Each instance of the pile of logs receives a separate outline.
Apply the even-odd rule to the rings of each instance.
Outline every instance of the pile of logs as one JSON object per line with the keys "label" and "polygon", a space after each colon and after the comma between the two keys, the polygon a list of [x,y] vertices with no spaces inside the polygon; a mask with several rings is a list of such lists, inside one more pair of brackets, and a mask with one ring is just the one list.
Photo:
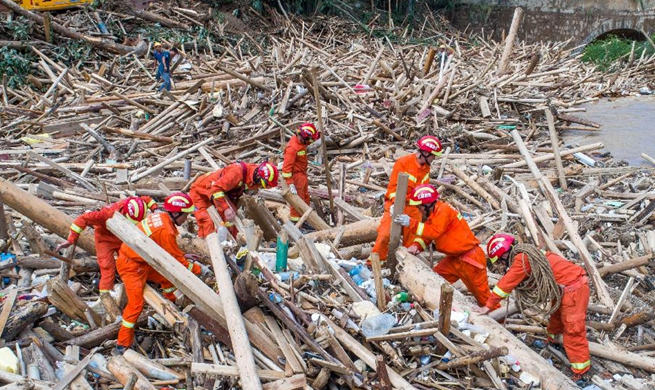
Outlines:
{"label": "pile of logs", "polygon": [[[636,91],[655,76],[655,56],[627,59],[623,71],[609,76],[580,61],[567,42],[528,44],[515,39],[521,16],[518,11],[504,43],[452,31],[429,15],[421,29],[395,31],[398,40],[374,38],[341,19],[315,18],[309,23],[271,10],[265,18],[251,10],[249,16],[265,22],[275,34],[224,38],[220,44],[181,45],[182,56],[173,59],[173,91],[158,93],[148,41],[133,47],[91,34],[95,21],[77,31],[62,19],[87,11],[71,11],[51,23],[55,40],[80,39],[94,47],[99,60],[67,65],[47,44],[28,48],[37,59],[27,85],[12,88],[3,82],[0,112],[0,253],[13,254],[0,262],[2,308],[0,312],[1,343],[20,358],[19,373],[0,372],[0,381],[12,388],[79,388],[232,387],[276,389],[354,387],[409,388],[573,388],[565,354],[551,346],[536,353],[531,342],[545,339],[545,318],[523,318],[511,302],[490,317],[473,314],[474,302],[459,283],[452,286],[429,269],[441,256],[430,251],[418,258],[401,248],[394,254],[399,267],[390,270],[374,267],[374,299],[340,265],[342,260],[365,261],[369,256],[381,212],[381,202],[395,158],[414,150],[414,141],[426,133],[439,136],[447,151],[433,164],[431,178],[445,200],[461,211],[482,243],[497,231],[507,231],[585,266],[593,286],[587,325],[592,354],[592,381],[601,389],[653,388],[655,357],[653,254],[655,250],[655,194],[652,166],[633,167],[616,160],[598,143],[569,147],[560,140],[562,131],[601,131],[599,124],[576,116],[588,102]],[[118,216],[107,227],[184,293],[186,300],[173,305],[152,288],[145,290],[146,310],[139,320],[136,347],[122,356],[111,356],[126,296],[120,284],[112,294],[98,295],[94,281],[98,275],[92,231],[83,233],[76,247],[58,255],[50,250],[67,237],[74,216],[133,194],[162,199],[172,191],[187,190],[193,178],[236,161],[280,161],[284,146],[299,124],[310,121],[323,130],[326,139],[310,152],[310,206],[284,188],[263,190],[242,200],[237,241],[251,250],[243,268],[233,261],[238,245],[222,245],[214,233],[205,240],[195,237],[193,221],[183,228],[178,244],[213,268],[216,277],[201,281]],[[224,31],[202,3],[191,8],[159,7],[162,12],[136,11],[116,25],[137,26],[146,19],[179,31],[198,23]],[[359,328],[367,313],[378,310],[394,313],[399,323],[386,335],[365,338]],[[289,242],[288,268],[299,273],[287,281],[272,266],[276,242]],[[440,56],[434,45],[413,43],[428,36],[451,45],[451,56]],[[414,303],[409,307],[388,303],[398,292],[410,292]],[[1,0],[4,5],[38,24],[43,17]],[[303,213],[300,223],[289,222],[290,204]],[[118,18],[116,12],[98,10],[97,18]],[[501,275],[489,274],[492,287]]]}

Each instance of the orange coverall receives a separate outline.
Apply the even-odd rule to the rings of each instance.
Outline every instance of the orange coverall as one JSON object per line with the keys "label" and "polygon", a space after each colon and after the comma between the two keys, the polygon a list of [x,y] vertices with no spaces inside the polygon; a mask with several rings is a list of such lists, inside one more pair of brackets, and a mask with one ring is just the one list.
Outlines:
{"label": "orange coverall", "polygon": [[[134,326],[143,309],[144,304],[143,293],[147,281],[155,282],[160,285],[166,298],[174,302],[176,287],[153,268],[132,249],[126,245],[122,245],[120,249],[117,264],[118,272],[124,284],[128,301],[123,313],[123,320],[119,331],[117,343],[119,346],[130,347],[134,338]],[[188,261],[179,247],[176,240],[178,230],[168,213],[156,213],[151,214],[137,225],[137,227],[194,274],[198,276],[201,272],[200,266]]]}
{"label": "orange coverall", "polygon": [[490,295],[486,266],[486,257],[483,250],[479,246],[480,242],[475,236],[461,214],[445,202],[437,201],[432,213],[425,222],[412,218],[408,229],[414,234],[411,245],[418,246],[420,250],[426,250],[431,241],[434,245],[436,250],[446,255],[432,270],[437,273],[450,283],[454,283],[460,279],[475,298],[479,306],[483,306],[487,301]]}
{"label": "orange coverall", "polygon": [[[306,205],[310,203],[310,196],[308,190],[308,177],[307,175],[308,161],[306,153],[306,145],[300,142],[297,135],[291,138],[285,149],[284,156],[284,160],[282,170],[282,176],[288,185],[293,184],[296,188],[298,196],[305,201]],[[302,215],[291,206],[290,215],[290,220],[294,222],[298,221]]]}
{"label": "orange coverall", "polygon": [[220,170],[208,173],[200,177],[194,182],[190,188],[189,195],[193,201],[196,208],[194,215],[198,224],[198,236],[203,238],[216,230],[207,210],[213,204],[224,221],[225,225],[233,236],[236,236],[237,231],[233,223],[226,221],[225,212],[230,206],[229,202],[236,206],[243,193],[250,188],[260,187],[253,182],[253,175],[258,166],[257,164],[252,164],[239,162],[231,164]]}
{"label": "orange coverall", "polygon": [[[586,315],[590,292],[587,276],[583,268],[551,252],[546,252],[546,257],[550,264],[557,284],[563,287],[563,294],[560,307],[550,317],[547,329],[549,340],[554,341],[555,335],[563,333],[563,344],[567,355],[570,361],[572,371],[576,374],[583,374],[589,370],[591,365],[588,341],[586,335]],[[503,299],[510,295],[511,291],[525,279],[531,272],[530,261],[523,262],[524,255],[520,254],[515,256],[513,262],[508,271],[499,281],[493,290],[486,304],[488,308],[494,307]]]}
{"label": "orange coverall", "polygon": [[[381,261],[386,261],[388,254],[392,217],[389,211],[395,200],[398,177],[399,173],[406,173],[409,175],[407,195],[411,194],[416,186],[429,182],[430,169],[430,165],[420,165],[416,154],[412,153],[399,158],[394,165],[385,196],[384,212],[377,230],[378,235],[372,251],[374,253],[378,253]],[[406,206],[404,212],[414,218],[414,211],[409,212]],[[420,214],[416,208],[411,208],[417,212],[416,218],[420,218]],[[403,229],[404,231],[409,229]]]}
{"label": "orange coverall", "polygon": [[[111,290],[114,285],[116,269],[116,262],[113,254],[118,252],[123,242],[106,228],[106,221],[112,217],[116,211],[124,213],[123,207],[127,199],[124,199],[110,205],[106,206],[99,210],[87,212],[77,217],[70,226],[70,233],[67,240],[71,245],[75,243],[84,229],[90,225],[94,228],[96,252],[101,275],[99,283],[99,289],[101,293]],[[141,198],[151,211],[157,210],[158,205],[150,196],[141,196]]]}

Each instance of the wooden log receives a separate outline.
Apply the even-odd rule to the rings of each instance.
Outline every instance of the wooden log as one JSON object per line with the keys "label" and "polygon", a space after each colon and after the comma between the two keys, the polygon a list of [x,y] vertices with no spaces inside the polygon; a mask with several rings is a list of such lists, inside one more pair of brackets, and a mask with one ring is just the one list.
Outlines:
{"label": "wooden log", "polygon": [[149,140],[154,142],[167,143],[173,143],[174,139],[171,137],[166,137],[145,133],[137,132],[125,129],[106,126],[100,127],[100,130],[110,133],[123,135],[127,137],[141,139]]}
{"label": "wooden log", "polygon": [[386,309],[386,304],[385,291],[383,287],[383,283],[381,269],[381,265],[378,253],[371,253],[369,259],[372,266],[372,270],[374,278],[377,304],[378,309],[383,313]]}
{"label": "wooden log", "polygon": [[[563,157],[571,155],[575,153],[601,149],[605,146],[600,141],[599,143],[595,143],[561,151],[560,155]],[[553,160],[555,157],[554,153],[545,153],[547,154],[540,155],[533,158],[534,163],[538,163]],[[526,166],[527,164],[525,160],[516,162],[503,165],[502,164],[502,168],[518,168]]]}
{"label": "wooden log", "polygon": [[[488,316],[477,315],[471,308],[477,306],[473,301],[463,295],[458,291],[454,291],[453,302],[453,307],[460,310],[467,310],[471,312],[470,323],[486,330],[491,335],[485,343],[494,348],[508,347],[510,354],[516,357],[521,363],[523,370],[541,379],[542,390],[578,389],[576,385],[566,376],[548,363],[540,356],[529,348],[501,325]],[[399,279],[403,286],[409,290],[416,300],[424,302],[423,306],[432,310],[438,307],[441,297],[440,285],[448,282],[439,275],[431,271],[423,261],[407,252],[405,248],[400,248],[397,252],[402,265],[402,269],[399,275]]]}
{"label": "wooden log", "polygon": [[[34,269],[49,269],[58,268],[61,264],[61,260],[56,260],[52,258],[47,258],[36,256],[18,256],[18,266]],[[99,265],[95,259],[88,257],[76,258],[72,260],[72,268],[76,273],[97,272],[99,271]]]}
{"label": "wooden log", "polygon": [[[221,298],[208,286],[184,267],[168,253],[119,214],[117,214],[107,222],[108,229],[118,237],[127,245],[133,249],[151,266],[175,285],[184,295],[190,299],[203,311],[209,315],[215,317],[222,326],[227,327],[227,322]],[[251,342],[272,360],[277,360],[281,355],[279,349],[270,343],[266,337],[257,326],[246,321],[245,325]],[[252,359],[252,351],[248,348],[249,353]],[[233,315],[238,315],[236,311],[232,311]],[[233,346],[236,341],[232,340]]]}
{"label": "wooden log", "polygon": [[501,209],[500,205],[496,199],[488,192],[483,188],[474,180],[470,177],[462,170],[454,166],[450,166],[450,170],[459,178],[463,181],[472,189],[485,199],[494,209],[499,210]]}
{"label": "wooden log", "polygon": [[275,240],[279,233],[281,228],[277,220],[265,205],[263,200],[259,197],[247,196],[243,196],[242,198],[246,214],[250,219],[254,220],[257,225],[261,228],[266,240]]}
{"label": "wooden log", "polygon": [[446,283],[441,285],[441,298],[439,304],[439,309],[438,328],[440,332],[444,335],[449,335],[450,331],[450,320],[452,309],[452,304],[454,289],[450,283]]}
{"label": "wooden log", "polygon": [[[0,177],[0,192],[6,205],[11,208],[64,239],[68,237],[73,219],[64,213],[38,198],[21,189],[14,184]],[[76,244],[90,254],[95,254],[95,246],[93,234],[87,230],[81,234]]]}
{"label": "wooden log", "polygon": [[547,119],[550,138],[556,165],[560,186],[563,190],[567,190],[567,185],[564,168],[563,167],[559,147],[559,141],[555,127],[554,118],[549,108],[545,109],[545,114]]}
{"label": "wooden log", "polygon": [[603,358],[608,360],[617,362],[627,366],[647,371],[651,373],[655,373],[655,358],[622,350],[607,347],[601,344],[590,342],[589,347],[591,355]]}
{"label": "wooden log", "polygon": [[[201,374],[215,376],[219,376],[240,377],[241,375],[238,368],[234,366],[200,363],[193,362],[195,363],[191,363],[191,374]],[[258,378],[265,380],[277,380],[284,379],[286,376],[283,371],[266,370],[258,369],[257,374]]]}
{"label": "wooden log", "polygon": [[126,361],[130,363],[132,367],[136,369],[144,375],[149,378],[161,380],[183,380],[185,376],[147,358],[132,349],[127,349],[123,355]]}
{"label": "wooden log", "polygon": [[[96,349],[94,349],[81,361],[67,372],[65,376],[61,380],[57,382],[53,389],[54,390],[62,390],[66,389],[70,384],[72,389],[78,386],[72,386],[72,382],[78,377],[90,362],[93,357],[95,353]],[[87,385],[86,381],[84,379],[83,383]]]}
{"label": "wooden log", "polygon": [[195,151],[201,147],[209,143],[214,141],[214,137],[210,137],[184,150],[152,167],[141,173],[134,174],[131,178],[131,182],[134,183],[139,180],[163,168],[190,153]]}
{"label": "wooden log", "polygon": [[[343,231],[340,242],[340,245],[347,246],[365,243],[369,243],[375,240],[377,236],[377,228],[379,224],[379,218],[369,219],[350,224],[346,224],[339,227],[329,229],[311,233],[304,235],[306,237],[313,239],[314,242],[331,241],[335,239],[337,235],[339,235],[342,229]],[[298,249],[294,247],[289,249],[289,257],[296,257],[298,254]]]}
{"label": "wooden log", "polygon": [[409,174],[402,172],[398,175],[398,179],[396,191],[396,196],[394,200],[394,212],[391,218],[392,218],[387,262],[387,266],[391,272],[390,275],[391,280],[395,280],[397,263],[395,252],[396,250],[401,244],[403,229],[402,225],[394,221],[396,217],[404,213],[408,186]]}
{"label": "wooden log", "polygon": [[593,261],[592,257],[577,230],[577,229],[558,196],[551,183],[540,171],[533,160],[517,130],[513,130],[511,134],[533,175],[540,184],[540,187],[545,196],[556,209],[562,222],[570,236],[571,240],[578,250],[590,277],[593,282],[597,294],[601,303],[606,306],[613,307],[614,303],[610,296],[606,286]]}
{"label": "wooden log", "polygon": [[515,9],[512,21],[508,35],[505,42],[505,46],[501,58],[497,74],[498,76],[502,76],[506,73],[513,47],[517,34],[520,25],[522,20],[523,14],[523,9],[519,7],[515,8]]}
{"label": "wooden log", "polygon": [[307,388],[307,382],[305,374],[299,374],[286,378],[277,380],[273,382],[267,383],[262,386],[263,390],[291,390]]}
{"label": "wooden log", "polygon": [[24,329],[28,326],[33,324],[46,313],[48,309],[48,305],[43,302],[31,302],[18,307],[13,310],[5,326],[3,333],[0,335],[3,340],[8,341],[12,340]]}
{"label": "wooden log", "polygon": [[134,386],[134,390],[155,390],[156,388],[149,382],[145,376],[138,371],[122,356],[112,356],[107,363],[107,368],[118,380],[121,384],[126,385],[130,379],[131,376],[137,376],[137,380]]}
{"label": "wooden log", "polygon": [[[0,370],[0,383],[21,383],[26,381],[26,378],[18,374],[15,374]],[[29,389],[38,390],[52,390],[52,384],[48,382],[30,379],[28,387],[24,387],[24,390],[31,390]]]}
{"label": "wooden log", "polygon": [[[73,292],[66,282],[58,278],[54,278],[47,282],[48,290],[48,299],[53,306],[54,306],[69,317],[78,321],[92,325],[88,322],[93,321],[94,326],[101,324],[101,318],[95,311],[91,310],[86,303]],[[88,319],[86,313],[91,312],[91,319]]]}
{"label": "wooden log", "polygon": [[175,304],[162,296],[157,290],[146,284],[143,293],[143,297],[146,303],[156,311],[166,323],[169,328],[173,328],[176,324],[180,324],[184,326],[188,326],[187,318],[180,312]]}
{"label": "wooden log", "polygon": [[506,347],[498,347],[494,348],[488,349],[478,351],[465,356],[457,357],[447,362],[442,362],[437,365],[437,369],[442,370],[447,370],[462,367],[473,364],[476,364],[480,362],[507,355],[510,350]]}
{"label": "wooden log", "polygon": [[[70,339],[65,342],[66,345],[74,345],[89,349],[97,346],[108,340],[116,339],[121,325],[121,320],[112,324],[99,328],[80,336]],[[142,313],[136,323],[136,326],[142,326],[147,324],[148,317],[148,313]]]}
{"label": "wooden log", "polygon": [[229,334],[228,330],[223,326],[215,319],[211,317],[199,309],[198,307],[193,306],[189,309],[185,310],[188,314],[208,331],[213,333],[213,334],[219,341],[227,346],[227,347],[232,348],[232,343]]}
{"label": "wooden log", "polygon": [[[305,213],[310,207],[297,195],[290,192],[288,188],[282,190],[282,195],[289,205],[298,211],[301,215]],[[311,211],[307,219],[307,223],[315,229],[318,230],[325,230],[330,229],[330,226],[322,219],[318,215],[315,211]]]}
{"label": "wooden log", "polygon": [[0,336],[3,335],[6,324],[15,302],[18,293],[18,289],[14,287],[10,287],[11,290],[4,301],[0,315]]}
{"label": "wooden log", "polygon": [[604,266],[598,269],[598,271],[601,277],[611,274],[617,273],[636,268],[647,265],[653,256],[653,253],[647,255],[634,258],[635,259],[626,260],[619,263]]}

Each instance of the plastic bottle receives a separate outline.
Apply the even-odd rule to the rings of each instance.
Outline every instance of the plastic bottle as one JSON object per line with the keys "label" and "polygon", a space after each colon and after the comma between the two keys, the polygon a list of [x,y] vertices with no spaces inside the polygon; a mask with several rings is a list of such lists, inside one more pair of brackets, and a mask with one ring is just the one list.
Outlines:
{"label": "plastic bottle", "polygon": [[18,359],[14,353],[11,349],[7,347],[2,347],[4,348],[0,348],[0,370],[14,374],[19,373],[19,363]]}
{"label": "plastic bottle", "polygon": [[281,272],[275,275],[280,281],[284,282],[290,280],[292,276],[294,281],[299,279],[299,277],[300,277],[298,272]]}
{"label": "plastic bottle", "polygon": [[362,334],[366,337],[371,337],[383,335],[388,333],[391,328],[396,324],[396,319],[393,315],[386,313],[371,317],[370,317],[363,321],[361,325],[361,330]]}
{"label": "plastic bottle", "polygon": [[401,303],[407,302],[411,301],[411,296],[409,293],[405,292],[402,292],[397,294],[393,297],[393,301]]}
{"label": "plastic bottle", "polygon": [[219,227],[217,232],[218,236],[219,243],[221,243],[227,241],[228,234],[228,230],[222,223]]}

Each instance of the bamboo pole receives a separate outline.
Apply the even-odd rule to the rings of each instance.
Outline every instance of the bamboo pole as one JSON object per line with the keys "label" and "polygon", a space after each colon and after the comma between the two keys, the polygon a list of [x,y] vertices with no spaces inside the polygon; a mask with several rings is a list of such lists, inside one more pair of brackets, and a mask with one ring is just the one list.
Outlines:
{"label": "bamboo pole", "polygon": [[507,68],[509,63],[509,59],[512,52],[514,42],[522,19],[523,13],[523,9],[519,7],[515,8],[510,30],[505,42],[505,46],[502,54],[499,66],[497,75],[501,76],[507,72]]}

